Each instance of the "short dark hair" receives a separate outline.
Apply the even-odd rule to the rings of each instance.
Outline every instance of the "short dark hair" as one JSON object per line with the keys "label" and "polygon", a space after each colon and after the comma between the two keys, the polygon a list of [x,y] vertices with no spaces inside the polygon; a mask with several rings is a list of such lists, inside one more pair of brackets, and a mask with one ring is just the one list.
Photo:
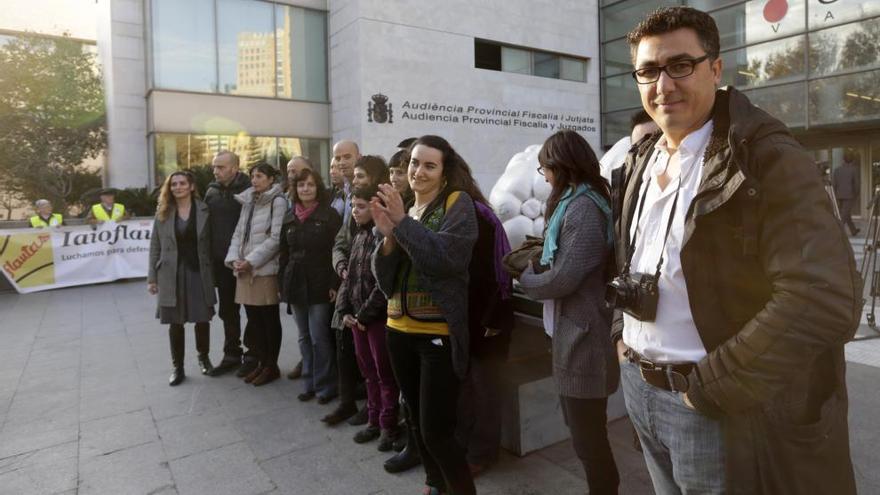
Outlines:
{"label": "short dark hair", "polygon": [[298,159],[303,161],[307,164],[309,168],[314,168],[314,165],[310,158],[306,156],[300,155],[293,155],[288,162],[289,163],[293,161]]}
{"label": "short dark hair", "polygon": [[403,140],[399,143],[398,143],[397,147],[403,149],[409,148],[412,144],[412,143],[416,141],[417,137],[411,137]]}
{"label": "short dark hair", "polygon": [[297,193],[296,186],[299,182],[306,180],[310,177],[312,177],[316,185],[317,193],[317,201],[321,204],[327,203],[328,199],[328,194],[321,176],[319,173],[312,169],[304,169],[297,174],[294,179],[288,190],[289,197],[292,202],[296,204],[301,203]]}
{"label": "short dark hair", "polygon": [[255,172],[259,172],[275,180],[276,180],[280,172],[274,167],[265,161],[261,161],[254,165],[249,169],[249,176],[252,177]]}
{"label": "short dark hair", "polygon": [[369,202],[371,199],[377,195],[378,190],[376,186],[370,186],[358,189],[354,189],[351,194],[351,198],[353,199],[357,198],[358,199],[364,200]]}
{"label": "short dark hair", "polygon": [[627,35],[627,40],[630,46],[631,58],[634,63],[638,46],[641,40],[646,37],[655,36],[685,28],[694,30],[704,50],[711,60],[718,59],[720,51],[720,39],[718,29],[714,20],[709,14],[690,7],[675,6],[660,8],[651,13],[645,18],[631,31]]}
{"label": "short dark hair", "polygon": [[392,155],[388,163],[388,168],[400,168],[407,169],[409,164],[410,158],[410,154],[408,149],[400,149]]}
{"label": "short dark hair", "polygon": [[642,109],[631,115],[630,122],[630,134],[634,130],[636,126],[647,123],[653,122],[653,120],[647,112],[643,109]]}
{"label": "short dark hair", "polygon": [[240,160],[237,154],[231,151],[227,150],[220,150],[216,155],[216,157],[228,156],[234,167],[240,167]]}
{"label": "short dark hair", "polygon": [[389,176],[388,167],[383,158],[377,155],[363,155],[355,163],[354,168],[360,168],[364,170],[369,178],[372,185],[377,185],[381,183],[387,183],[389,180]]}

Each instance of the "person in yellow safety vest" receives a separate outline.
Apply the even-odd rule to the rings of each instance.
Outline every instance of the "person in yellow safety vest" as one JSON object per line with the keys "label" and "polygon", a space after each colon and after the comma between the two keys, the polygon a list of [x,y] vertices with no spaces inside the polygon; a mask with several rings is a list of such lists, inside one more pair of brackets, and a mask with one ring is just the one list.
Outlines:
{"label": "person in yellow safety vest", "polygon": [[52,213],[52,206],[51,202],[45,199],[40,199],[35,202],[35,209],[37,214],[29,218],[31,227],[36,228],[58,227],[63,224],[62,214]]}
{"label": "person in yellow safety vest", "polygon": [[91,224],[102,223],[109,221],[117,222],[126,219],[130,217],[123,204],[119,203],[115,203],[115,189],[110,188],[106,188],[99,191],[100,202],[91,206],[86,220]]}

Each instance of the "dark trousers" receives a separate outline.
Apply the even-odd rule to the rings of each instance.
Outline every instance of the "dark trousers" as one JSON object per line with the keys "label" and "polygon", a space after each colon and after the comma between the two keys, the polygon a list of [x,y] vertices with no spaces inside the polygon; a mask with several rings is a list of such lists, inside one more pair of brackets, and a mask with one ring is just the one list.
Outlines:
{"label": "dark trousers", "polygon": [[[185,353],[185,332],[184,325],[180,324],[171,324],[169,327],[169,338],[172,361],[172,365],[176,368],[182,367]],[[209,354],[210,336],[210,324],[207,322],[195,323],[195,335],[197,352],[200,356]]]}
{"label": "dark trousers", "polygon": [[435,335],[410,334],[388,329],[387,343],[393,371],[410,412],[417,433],[416,437],[426,474],[426,484],[455,495],[469,495],[477,493],[465,458],[465,452],[455,439],[456,418],[459,381],[453,369],[449,338]]}
{"label": "dark trousers", "polygon": [[855,235],[857,229],[852,219],[852,211],[855,205],[856,199],[838,199],[838,205],[841,217],[841,221],[849,228],[852,235]]}
{"label": "dark trousers", "polygon": [[590,495],[618,494],[619,475],[608,439],[606,424],[607,420],[606,410],[607,406],[607,398],[587,399],[560,396],[560,401],[564,417],[571,433],[573,446],[576,454],[582,463],[586,474],[589,491]]}
{"label": "dark trousers", "polygon": [[276,303],[272,305],[258,306],[245,305],[252,345],[248,345],[254,352],[259,361],[261,366],[267,367],[272,366],[277,367],[278,358],[280,353],[282,333],[279,307]]}
{"label": "dark trousers", "polygon": [[257,358],[252,350],[251,335],[253,327],[249,321],[245,330],[244,343],[248,350],[243,353],[241,338],[240,305],[235,302],[236,280],[232,270],[220,262],[214,261],[214,276],[219,302],[219,316],[223,322],[224,328],[224,357],[240,357],[244,354],[246,358]]}
{"label": "dark trousers", "polygon": [[364,377],[367,390],[367,407],[369,424],[387,430],[396,429],[398,422],[398,407],[399,389],[395,380],[389,359],[386,341],[386,332],[384,321],[378,321],[365,326],[365,330],[353,329],[348,330],[353,336],[359,367]]}
{"label": "dark trousers", "polygon": [[340,330],[336,328],[335,332],[336,342],[336,358],[338,370],[338,390],[341,404],[349,403],[354,404],[356,400],[357,391],[357,387],[362,378],[357,361],[353,337],[351,331],[347,329]]}
{"label": "dark trousers", "polygon": [[499,356],[488,356],[479,358],[471,355],[469,374],[461,384],[458,409],[458,423],[455,435],[460,444],[464,446],[467,452],[466,458],[468,463],[478,465],[488,465],[497,461],[501,442],[501,371],[504,360]]}

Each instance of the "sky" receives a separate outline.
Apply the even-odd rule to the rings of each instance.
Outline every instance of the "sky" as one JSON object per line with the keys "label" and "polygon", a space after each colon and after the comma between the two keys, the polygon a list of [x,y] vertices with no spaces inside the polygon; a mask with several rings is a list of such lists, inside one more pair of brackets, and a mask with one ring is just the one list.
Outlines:
{"label": "sky", "polygon": [[96,35],[98,4],[96,0],[0,0],[0,29],[19,31],[33,31],[44,34],[61,35],[67,30],[73,37],[90,40],[96,40]]}

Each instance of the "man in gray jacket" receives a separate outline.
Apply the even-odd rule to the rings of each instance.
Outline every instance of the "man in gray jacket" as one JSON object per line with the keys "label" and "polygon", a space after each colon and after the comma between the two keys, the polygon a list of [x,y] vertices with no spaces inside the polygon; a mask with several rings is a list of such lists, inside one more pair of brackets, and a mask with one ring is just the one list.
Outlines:
{"label": "man in gray jacket", "polygon": [[856,156],[852,151],[848,150],[844,153],[844,163],[834,171],[832,179],[835,195],[838,203],[841,219],[848,228],[853,236],[857,235],[861,230],[855,226],[852,220],[852,209],[858,204],[860,189],[860,170],[856,163]]}

